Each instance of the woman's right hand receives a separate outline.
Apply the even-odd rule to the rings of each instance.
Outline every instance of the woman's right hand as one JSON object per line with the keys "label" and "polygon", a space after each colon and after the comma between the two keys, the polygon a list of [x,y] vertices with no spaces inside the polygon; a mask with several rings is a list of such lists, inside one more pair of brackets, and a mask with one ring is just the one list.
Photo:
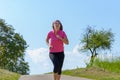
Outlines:
{"label": "woman's right hand", "polygon": [[49,49],[52,49],[54,47],[51,45],[49,45]]}

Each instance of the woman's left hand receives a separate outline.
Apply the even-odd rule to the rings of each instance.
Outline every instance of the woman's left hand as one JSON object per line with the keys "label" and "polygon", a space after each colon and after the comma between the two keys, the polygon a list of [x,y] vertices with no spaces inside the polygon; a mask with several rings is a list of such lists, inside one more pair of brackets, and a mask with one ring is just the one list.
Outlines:
{"label": "woman's left hand", "polygon": [[61,40],[64,39],[58,35],[56,35],[57,38]]}
{"label": "woman's left hand", "polygon": [[61,40],[66,44],[69,44],[69,42],[66,36],[66,38],[63,38],[58,35],[56,35],[57,38]]}

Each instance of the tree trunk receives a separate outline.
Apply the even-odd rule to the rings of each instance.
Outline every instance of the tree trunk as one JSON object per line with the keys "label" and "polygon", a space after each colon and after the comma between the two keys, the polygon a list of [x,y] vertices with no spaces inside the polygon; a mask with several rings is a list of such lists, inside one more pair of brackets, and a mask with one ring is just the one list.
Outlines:
{"label": "tree trunk", "polygon": [[89,49],[92,55],[91,56],[90,62],[89,66],[93,66],[94,61],[97,55],[96,50],[96,48],[93,49],[93,51],[90,47]]}
{"label": "tree trunk", "polygon": [[97,55],[96,50],[94,54],[94,52],[92,53],[90,61],[90,65],[88,66],[93,66],[94,61]]}

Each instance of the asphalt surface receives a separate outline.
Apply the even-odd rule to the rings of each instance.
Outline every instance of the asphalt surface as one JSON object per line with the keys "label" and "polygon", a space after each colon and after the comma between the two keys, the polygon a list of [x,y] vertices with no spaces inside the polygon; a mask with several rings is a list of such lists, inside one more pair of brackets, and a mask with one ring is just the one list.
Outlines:
{"label": "asphalt surface", "polygon": [[[51,74],[45,74],[43,75],[22,75],[19,80],[54,80],[53,77],[53,75]],[[61,80],[90,80],[92,79],[88,79],[79,77],[75,77],[63,75],[61,76]]]}

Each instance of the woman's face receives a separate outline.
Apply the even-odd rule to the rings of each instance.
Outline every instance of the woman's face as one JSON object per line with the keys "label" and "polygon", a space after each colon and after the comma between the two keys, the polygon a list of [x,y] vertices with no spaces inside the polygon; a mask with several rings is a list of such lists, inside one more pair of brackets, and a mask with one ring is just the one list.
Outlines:
{"label": "woman's face", "polygon": [[54,21],[54,30],[56,30],[56,31],[60,30],[60,23],[56,21],[55,23]]}

